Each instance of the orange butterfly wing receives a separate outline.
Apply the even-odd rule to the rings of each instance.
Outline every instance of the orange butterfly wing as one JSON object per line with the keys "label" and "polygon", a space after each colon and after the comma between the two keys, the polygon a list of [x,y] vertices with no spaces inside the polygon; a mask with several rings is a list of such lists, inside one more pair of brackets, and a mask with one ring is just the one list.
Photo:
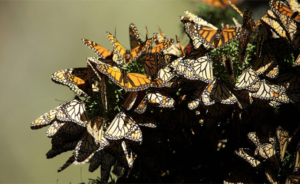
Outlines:
{"label": "orange butterfly wing", "polygon": [[94,51],[95,51],[95,52],[100,58],[104,59],[112,54],[111,53],[111,52],[106,49],[103,47],[92,41],[90,41],[86,39],[82,39],[82,41],[83,43]]}

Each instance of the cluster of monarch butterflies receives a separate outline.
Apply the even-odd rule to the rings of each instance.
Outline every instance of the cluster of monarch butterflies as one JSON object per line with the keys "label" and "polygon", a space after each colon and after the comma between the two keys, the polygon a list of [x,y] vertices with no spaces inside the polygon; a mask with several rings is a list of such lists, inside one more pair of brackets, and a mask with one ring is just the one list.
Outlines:
{"label": "cluster of monarch butterflies", "polygon": [[[86,38],[81,41],[96,53],[98,57],[87,57],[87,67],[61,70],[52,74],[52,81],[68,87],[77,94],[74,99],[59,106],[36,119],[31,125],[32,130],[49,126],[45,136],[51,138],[52,147],[46,155],[49,159],[67,151],[74,150],[70,157],[58,171],[65,170],[68,166],[89,163],[89,171],[93,172],[101,166],[101,182],[107,182],[112,171],[118,178],[117,182],[167,182],[184,183],[199,182],[250,183],[254,182],[287,183],[300,183],[299,169],[300,165],[299,120],[295,119],[300,109],[300,55],[298,58],[300,41],[300,6],[295,0],[279,1],[270,0],[270,10],[257,21],[253,20],[252,12],[247,9],[242,13],[236,6],[231,5],[241,16],[243,21],[240,25],[234,18],[234,25],[223,25],[218,28],[188,11],[183,12],[188,16],[179,16],[184,30],[191,40],[184,48],[176,36],[176,44],[173,39],[167,39],[162,30],[149,39],[147,30],[144,42],[134,24],[129,25],[130,50],[125,49],[110,32],[106,34],[113,47],[113,52]],[[212,57],[214,51],[224,49],[232,43],[238,43],[238,51],[235,58],[222,54],[219,61]],[[217,62],[221,62],[229,80],[224,80],[217,76],[213,66]],[[257,51],[249,66],[244,63],[245,58],[253,58],[247,55],[247,46],[254,43]],[[286,66],[284,49],[295,55],[292,66]],[[242,69],[239,76],[235,76],[234,63]],[[96,107],[90,106],[91,102],[101,105]],[[132,72],[137,64],[139,72]],[[114,90],[120,92],[113,98]],[[86,98],[81,100],[78,96]]]}

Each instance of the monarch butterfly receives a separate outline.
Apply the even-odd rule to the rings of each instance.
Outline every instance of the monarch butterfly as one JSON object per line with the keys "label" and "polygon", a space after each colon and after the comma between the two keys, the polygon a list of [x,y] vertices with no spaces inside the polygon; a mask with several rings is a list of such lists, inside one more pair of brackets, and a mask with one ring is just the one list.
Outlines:
{"label": "monarch butterfly", "polygon": [[288,39],[288,37],[286,32],[283,27],[282,27],[278,21],[277,17],[276,17],[272,11],[268,10],[266,15],[264,16],[260,19],[263,23],[271,28],[281,37],[286,39],[287,41]]}
{"label": "monarch butterfly", "polygon": [[158,27],[160,33],[158,33],[154,34],[153,38],[154,38],[156,44],[158,44],[162,43],[166,40],[166,36],[159,26]]}
{"label": "monarch butterfly", "polygon": [[270,52],[266,51],[264,51],[262,55],[254,62],[253,66],[253,70],[255,70],[257,75],[261,75],[262,74],[266,71],[276,63],[276,59],[274,55]]}
{"label": "monarch butterfly", "polygon": [[126,96],[125,97],[125,101],[123,105],[123,106],[126,110],[130,110],[133,106],[134,105],[136,100],[138,96],[138,92],[134,91],[135,92],[128,92]]}
{"label": "monarch butterfly", "polygon": [[276,134],[278,142],[280,149],[280,157],[281,161],[283,161],[285,153],[286,152],[287,146],[290,141],[292,137],[290,137],[289,132],[285,130],[280,126],[279,125],[276,129]]}
{"label": "monarch butterfly", "polygon": [[169,97],[165,94],[160,92],[156,92],[152,93],[150,92],[145,96],[141,102],[134,111],[140,114],[144,113],[146,109],[148,104],[158,104],[158,107],[169,108],[170,108],[174,107],[175,100],[173,98]]}
{"label": "monarch butterfly", "polygon": [[112,53],[103,47],[92,41],[90,41],[86,39],[82,39],[82,43],[86,45],[88,47],[92,49],[99,57],[99,58],[103,59],[107,58],[111,58],[112,54]]}
{"label": "monarch butterfly", "polygon": [[167,55],[173,55],[179,57],[185,56],[185,52],[183,47],[178,37],[177,38],[177,34],[176,36],[177,44],[172,44],[170,47],[163,51],[164,54]]}
{"label": "monarch butterfly", "polygon": [[75,155],[73,155],[67,160],[63,166],[58,169],[58,172],[60,172],[67,168],[68,167],[72,164],[74,163],[74,165],[79,165],[83,164],[88,163],[90,159],[94,156],[94,154],[93,152],[90,156],[83,161],[81,162],[76,161],[75,159]]}
{"label": "monarch butterfly", "polygon": [[250,163],[252,167],[259,167],[260,165],[260,161],[258,160],[253,157],[253,153],[251,153],[250,149],[244,148],[240,148],[237,150],[235,150],[235,154],[237,155],[249,163]]}
{"label": "monarch butterfly", "polygon": [[53,82],[67,86],[78,95],[86,97],[91,96],[93,95],[92,88],[92,84],[89,83],[89,76],[88,69],[86,68],[69,68],[71,69],[66,69],[58,71],[53,74],[51,78]]}
{"label": "monarch butterfly", "polygon": [[[163,41],[164,42],[159,43],[155,46],[153,48],[150,44],[150,47],[147,47],[145,53],[148,54],[153,54],[160,53],[167,49],[173,44],[174,40],[172,39],[167,39]],[[154,36],[155,38],[155,33]]]}
{"label": "monarch butterfly", "polygon": [[146,54],[142,56],[141,61],[142,59],[145,74],[149,76],[155,76],[160,68],[163,62],[163,57],[159,54]]}
{"label": "monarch butterfly", "polygon": [[132,22],[129,26],[129,30],[130,42],[130,47],[132,51],[133,49],[138,47],[143,44],[142,40],[140,38],[138,31],[136,27]]}
{"label": "monarch butterfly", "polygon": [[277,79],[278,85],[283,85],[286,89],[286,91],[290,93],[291,92],[299,92],[300,90],[300,76],[298,72],[294,71],[287,73],[279,76]]}
{"label": "monarch butterfly", "polygon": [[42,115],[32,122],[30,126],[31,129],[39,129],[43,127],[47,126],[51,124],[55,121],[55,116],[61,106],[59,106]]}
{"label": "monarch butterfly", "polygon": [[216,79],[212,82],[206,87],[201,96],[203,104],[207,106],[215,104],[217,102],[219,102],[223,104],[234,104],[238,101],[234,94],[225,86],[225,84],[220,81]]}
{"label": "monarch butterfly", "polygon": [[105,121],[103,117],[97,116],[92,119],[91,119],[87,125],[87,132],[93,137],[96,144],[97,145],[101,147],[105,147],[109,145],[109,142],[105,139],[104,134],[103,128],[104,126]]}
{"label": "monarch butterfly", "polygon": [[126,91],[137,91],[144,90],[150,87],[157,87],[158,82],[157,80],[153,80],[153,81],[146,75],[141,74],[137,73],[128,73],[122,70],[121,70],[117,67],[111,66],[107,64],[100,62],[97,66],[98,71],[99,71],[107,76],[119,86],[125,90]]}
{"label": "monarch butterfly", "polygon": [[278,165],[279,164],[276,155],[275,143],[275,139],[266,137],[262,137],[262,140],[261,138],[257,136],[255,132],[249,132],[248,135],[249,140],[253,142],[256,146],[257,147],[255,152],[257,152],[254,154],[258,154],[265,159],[270,159],[271,162],[273,162]]}
{"label": "monarch butterfly", "polygon": [[[196,43],[200,41],[204,42],[204,45],[206,45],[210,48],[216,48],[214,49],[222,48],[233,41],[242,37],[247,33],[247,30],[239,27],[228,27],[216,29],[217,28],[206,26],[208,25],[198,25],[194,24],[194,25],[188,22],[187,24],[186,22],[184,27],[185,31],[189,36],[192,40],[193,42],[195,41]],[[196,46],[200,46],[199,44],[196,44]],[[197,49],[197,47],[193,48]]]}
{"label": "monarch butterfly", "polygon": [[191,23],[199,25],[204,25],[212,28],[217,29],[214,25],[211,24],[199,17],[192,13],[188,11],[184,11],[184,13],[190,18],[188,18],[181,16],[178,18],[184,23],[191,22]]}
{"label": "monarch butterfly", "polygon": [[191,56],[184,60],[185,62],[189,64],[190,68],[192,69],[192,73],[194,74],[196,78],[206,83],[209,83],[213,81],[213,65],[212,67],[213,62],[210,58],[208,54],[205,55],[196,59],[192,58]]}
{"label": "monarch butterfly", "polygon": [[271,0],[269,3],[272,11],[279,15],[284,15],[288,17],[289,17],[295,21],[299,22],[300,21],[299,4],[295,1],[293,0],[287,1],[290,7],[289,7],[283,2],[279,1],[275,1]]}
{"label": "monarch butterfly", "polygon": [[74,153],[76,161],[81,162],[85,160],[87,158],[99,148],[99,146],[97,146],[94,140],[94,137],[91,135],[86,131],[82,136],[83,137],[79,140],[77,145],[76,146]]}
{"label": "monarch butterfly", "polygon": [[78,134],[74,134],[74,136],[69,136],[67,139],[66,136],[57,134],[53,136],[52,140],[51,141],[52,145],[52,149],[47,152],[46,155],[47,159],[53,158],[54,157],[62,153],[70,150],[74,150],[82,134],[82,133]]}
{"label": "monarch butterfly", "polygon": [[226,56],[222,55],[222,58],[223,64],[229,75],[231,82],[234,83],[234,75],[233,68],[230,56]]}
{"label": "monarch butterfly", "polygon": [[85,107],[85,103],[82,101],[76,96],[75,99],[72,100],[64,104],[60,107],[60,109],[59,113],[56,113],[56,117],[59,121],[63,121],[72,122],[77,124],[85,128],[89,120]]}
{"label": "monarch butterfly", "polygon": [[177,75],[183,75],[184,77],[185,78],[191,80],[195,80],[199,79],[194,75],[194,72],[193,72],[191,67],[189,65],[191,61],[192,60],[190,60],[186,62],[186,60],[182,61],[183,57],[179,58],[171,63],[169,66],[173,68]]}
{"label": "monarch butterfly", "polygon": [[251,103],[252,105],[253,100],[250,92],[246,90],[240,90],[236,91],[234,90],[233,92],[236,97],[237,97],[238,101],[238,105],[241,106],[242,109],[244,109],[250,105]]}
{"label": "monarch butterfly", "polygon": [[193,96],[192,98],[195,99],[191,101],[188,103],[188,107],[191,111],[192,110],[196,109],[199,105],[201,101],[201,96],[203,92],[206,87],[206,85],[202,84],[201,84],[196,91],[196,92]]}
{"label": "monarch butterfly", "polygon": [[163,85],[168,83],[169,81],[175,77],[175,75],[171,68],[168,65],[158,71],[157,76],[157,78],[156,79],[161,81]]}
{"label": "monarch butterfly", "polygon": [[258,91],[253,93],[252,94],[253,97],[258,98],[264,100],[273,100],[279,102],[285,103],[289,103],[289,99],[287,95],[278,87],[280,86],[274,85],[265,79],[261,81],[260,86]]}
{"label": "monarch butterfly", "polygon": [[291,174],[293,175],[289,175],[287,178],[285,183],[288,184],[299,183],[300,181],[300,176],[296,174]]}
{"label": "monarch butterfly", "polygon": [[116,53],[120,59],[115,62],[119,65],[123,65],[126,66],[130,63],[138,58],[146,49],[150,47],[152,43],[152,39],[147,40],[145,44],[144,45],[140,45],[136,47],[130,51],[129,50],[125,50],[123,47],[111,33],[107,32],[107,36],[110,42],[112,43]]}
{"label": "monarch butterfly", "polygon": [[259,78],[257,74],[252,68],[253,67],[247,67],[238,78],[238,83],[235,84],[235,89],[238,90],[243,90],[254,91],[257,89],[250,88],[254,85],[259,81]]}
{"label": "monarch butterfly", "polygon": [[278,74],[279,76],[279,65],[276,65],[275,67],[266,74],[266,78],[267,77],[271,79],[273,79],[277,78]]}
{"label": "monarch butterfly", "polygon": [[107,129],[104,135],[107,139],[111,140],[115,140],[126,139],[138,142],[142,142],[142,133],[139,127],[133,119],[129,116],[123,112],[119,112],[115,117],[108,128]]}
{"label": "monarch butterfly", "polygon": [[288,34],[288,37],[291,44],[294,49],[296,49],[299,47],[300,43],[300,27],[299,23],[300,19],[300,14],[298,11],[294,12],[285,5],[284,3],[280,2],[274,2],[272,1],[274,0],[270,1],[270,6],[271,8],[279,18],[280,21],[283,25]]}

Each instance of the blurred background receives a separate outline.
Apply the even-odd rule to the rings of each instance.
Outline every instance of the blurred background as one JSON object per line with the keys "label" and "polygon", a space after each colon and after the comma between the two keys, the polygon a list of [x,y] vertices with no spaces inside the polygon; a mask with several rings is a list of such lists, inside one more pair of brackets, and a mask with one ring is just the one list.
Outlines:
{"label": "blurred background", "polygon": [[[68,68],[86,67],[86,56],[96,56],[93,51],[89,49],[80,42],[82,38],[89,39],[98,43],[111,51],[112,47],[105,34],[107,30],[114,35],[116,27],[118,40],[125,48],[129,48],[129,24],[134,23],[137,27],[143,41],[145,37],[145,27],[147,25],[150,37],[154,32],[158,32],[157,25],[162,29],[168,38],[174,38],[177,34],[184,46],[188,43],[188,37],[183,34],[182,25],[177,16],[184,15],[183,11],[187,10],[197,14],[201,13],[200,7],[205,6],[198,1],[178,0],[153,0],[139,1],[135,0],[125,1],[66,1],[5,1],[0,1],[0,21],[1,27],[0,44],[0,82],[2,87],[0,99],[1,114],[0,145],[1,150],[0,165],[0,183],[73,183],[88,182],[88,178],[98,178],[99,170],[92,173],[88,172],[88,165],[78,166],[73,165],[61,173],[57,173],[57,169],[72,155],[71,151],[48,160],[45,155],[51,147],[50,139],[45,136],[46,128],[38,130],[30,130],[30,123],[39,116],[74,97],[74,93],[66,87],[53,83],[50,78],[55,71]],[[256,20],[265,13],[268,7],[268,1],[240,1],[237,5],[242,11],[247,7],[253,11]],[[220,11],[224,11],[227,7],[222,7]],[[236,14],[237,20],[242,19]],[[214,17],[210,15],[205,16]]]}

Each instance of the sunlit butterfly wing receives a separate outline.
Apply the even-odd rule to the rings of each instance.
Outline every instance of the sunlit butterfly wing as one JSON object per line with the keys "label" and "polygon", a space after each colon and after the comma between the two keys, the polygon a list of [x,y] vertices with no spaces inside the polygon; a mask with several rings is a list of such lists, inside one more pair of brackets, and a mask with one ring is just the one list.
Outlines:
{"label": "sunlit butterfly wing", "polygon": [[88,73],[88,69],[86,68],[71,68],[69,69],[61,70],[54,73],[51,78],[53,82],[67,86],[78,95],[80,96],[89,97],[87,96],[92,96],[92,84],[89,84],[88,77],[89,79]]}
{"label": "sunlit butterfly wing", "polygon": [[97,64],[97,69],[102,73],[106,75],[116,84],[122,88],[126,91],[139,91],[144,90],[150,87],[157,87],[157,81],[155,80],[152,81],[147,75],[145,75],[137,73],[126,73],[125,71],[121,71],[118,67],[113,67],[101,62],[98,66]]}
{"label": "sunlit butterfly wing", "polygon": [[271,78],[269,79],[273,79],[277,78],[278,74],[279,76],[279,65],[276,65],[274,68],[267,73],[266,72],[266,77]]}
{"label": "sunlit butterfly wing", "polygon": [[279,86],[275,85],[264,79],[264,80],[261,81],[259,89],[257,92],[252,93],[252,97],[261,99],[262,100],[273,100],[279,102],[285,103],[289,103],[289,99],[287,95],[282,91],[280,90]]}
{"label": "sunlit butterfly wing", "polygon": [[58,114],[56,116],[57,119],[61,121],[67,121],[75,123],[81,126],[86,127],[87,124],[89,120],[86,110],[85,105],[85,103],[78,98],[76,98],[62,105],[60,109],[64,113],[65,117]]}
{"label": "sunlit butterfly wing", "polygon": [[269,2],[269,4],[271,8],[271,10],[275,12],[276,14],[281,15],[287,16],[291,18],[295,21],[298,21],[299,23],[300,19],[299,4],[298,5],[297,1],[291,0],[287,1],[290,7],[284,2],[278,1],[273,1],[273,0]]}
{"label": "sunlit butterfly wing", "polygon": [[184,22],[184,23],[189,22],[199,25],[203,25],[213,28],[218,29],[215,26],[207,22],[201,18],[192,13],[188,11],[184,11],[184,12],[189,18],[190,19],[185,19],[183,16],[179,18]]}
{"label": "sunlit butterfly wing", "polygon": [[260,161],[254,158],[253,155],[252,155],[250,150],[245,148],[239,148],[239,149],[235,151],[236,156],[237,155],[246,161],[251,164],[252,167],[258,167],[260,165]]}
{"label": "sunlit butterfly wing", "polygon": [[86,45],[88,47],[92,49],[100,58],[104,59],[112,55],[112,53],[103,47],[92,41],[90,41],[86,39],[82,39],[82,43]]}
{"label": "sunlit butterfly wing", "polygon": [[300,164],[300,143],[298,143],[296,150],[296,155],[294,167],[294,172],[297,172],[299,170]]}
{"label": "sunlit butterfly wing", "polygon": [[103,117],[97,116],[90,120],[90,121],[87,126],[87,131],[94,139],[95,143],[101,147],[105,147],[105,146],[109,145],[109,143],[104,137],[104,131],[103,129],[105,121]]}
{"label": "sunlit butterfly wing", "polygon": [[58,110],[61,106],[59,106],[42,115],[31,123],[30,127],[32,128],[30,129],[39,129],[41,128],[49,125],[55,121],[55,114],[56,114]]}
{"label": "sunlit butterfly wing", "polygon": [[145,41],[147,42],[143,45],[138,45],[140,46],[136,47],[130,51],[129,50],[125,50],[124,48],[117,40],[113,35],[108,32],[107,31],[107,36],[109,40],[113,45],[117,55],[121,58],[121,60],[117,60],[117,64],[119,65],[123,65],[127,66],[130,63],[138,58],[146,49],[150,47],[152,43],[152,39]]}
{"label": "sunlit butterfly wing", "polygon": [[60,129],[65,123],[61,122],[54,121],[48,129],[46,133],[46,136],[50,138],[52,138]]}
{"label": "sunlit butterfly wing", "polygon": [[185,62],[189,63],[191,64],[189,64],[195,76],[200,80],[206,83],[208,83],[212,82],[214,78],[213,77],[213,67],[212,65],[213,63],[208,54],[198,58],[194,60],[186,59]]}
{"label": "sunlit butterfly wing", "polygon": [[251,86],[252,86],[258,82],[259,80],[259,78],[256,72],[250,67],[247,67],[238,78],[238,82],[235,85],[235,89],[238,90],[243,90],[245,89],[250,91],[252,90]]}
{"label": "sunlit butterfly wing", "polygon": [[129,26],[129,30],[130,42],[130,46],[131,50],[132,50],[137,47],[141,45],[142,43],[142,42],[139,35],[138,31],[136,27],[132,22]]}
{"label": "sunlit butterfly wing", "polygon": [[173,44],[174,40],[172,39],[166,39],[168,40],[163,41],[165,42],[159,43],[155,46],[153,47],[149,46],[151,47],[147,47],[145,52],[149,54],[153,54],[160,53],[167,49],[168,48]]}
{"label": "sunlit butterfly wing", "polygon": [[163,43],[166,39],[166,37],[164,33],[158,25],[159,32],[161,33],[158,33],[154,34],[153,38],[154,38],[156,44]]}
{"label": "sunlit butterfly wing", "polygon": [[130,140],[140,142],[142,141],[142,133],[139,127],[131,117],[127,115],[123,112],[119,112],[115,117],[108,128],[107,129],[104,135],[107,139],[112,140],[116,140],[125,139],[123,138]]}
{"label": "sunlit butterfly wing", "polygon": [[165,67],[159,70],[157,76],[157,80],[161,80],[163,84],[165,84],[175,77],[175,75],[171,68],[168,66]]}
{"label": "sunlit butterfly wing", "polygon": [[285,130],[280,126],[279,125],[276,129],[276,133],[278,142],[280,149],[280,157],[281,161],[283,161],[284,157],[287,147],[287,146],[289,142],[289,132]]}

